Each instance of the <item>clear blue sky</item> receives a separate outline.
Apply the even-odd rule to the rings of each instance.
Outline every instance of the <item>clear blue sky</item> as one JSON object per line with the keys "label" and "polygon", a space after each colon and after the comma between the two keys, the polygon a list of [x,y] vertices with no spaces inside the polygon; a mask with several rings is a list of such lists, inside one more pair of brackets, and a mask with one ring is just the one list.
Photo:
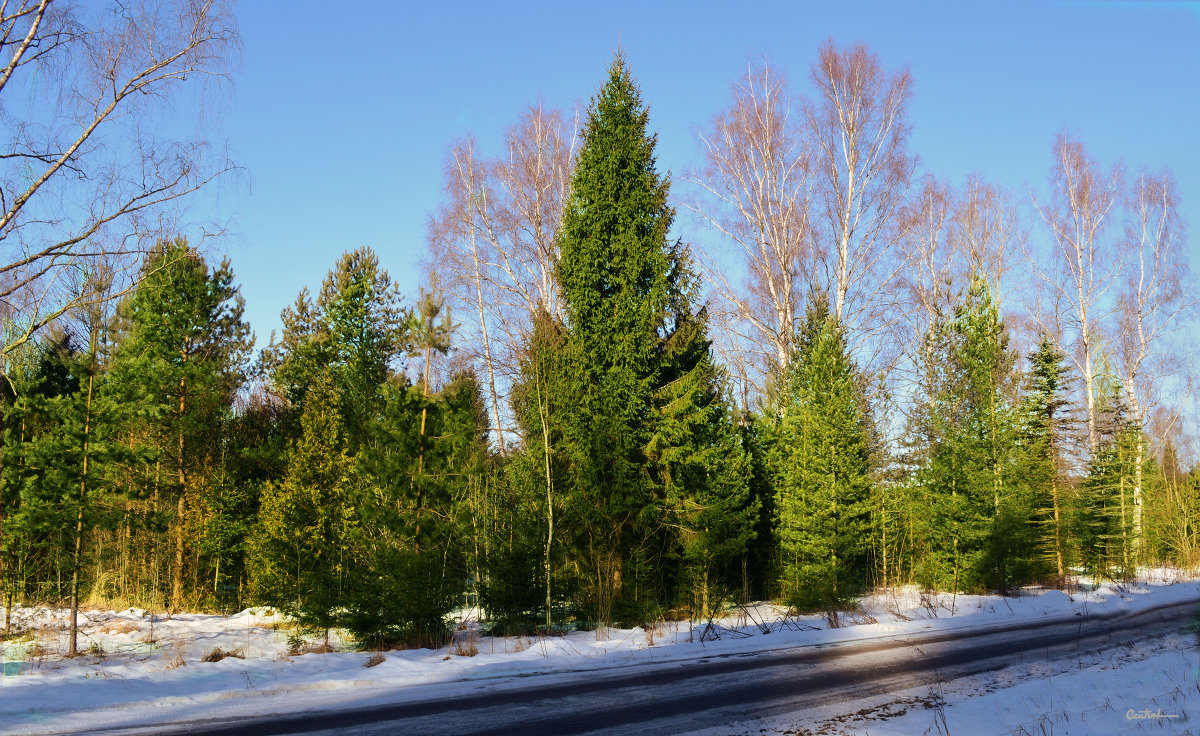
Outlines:
{"label": "clear blue sky", "polygon": [[[789,73],[796,90],[808,94],[807,72],[823,39],[867,43],[889,69],[908,65],[914,78],[911,150],[921,156],[922,168],[959,183],[970,171],[1022,191],[1043,186],[1051,165],[1050,148],[1055,132],[1068,125],[1102,161],[1173,168],[1183,196],[1185,217],[1194,232],[1200,224],[1200,4],[1135,2],[991,3],[811,3],[559,2],[400,3],[246,2],[238,11],[245,50],[221,124],[236,160],[248,172],[248,183],[223,190],[212,216],[229,220],[235,235],[224,244],[247,299],[247,314],[263,347],[284,308],[305,284],[315,289],[342,251],[369,244],[408,295],[417,294],[427,221],[441,197],[443,157],[452,141],[471,132],[489,154],[522,109],[539,100],[551,108],[584,104],[600,83],[619,39],[651,107],[651,125],[659,132],[659,166],[678,174],[696,162],[695,132],[727,103],[730,83],[751,60],[765,57]],[[1197,265],[1195,237],[1190,237],[1191,262]]]}

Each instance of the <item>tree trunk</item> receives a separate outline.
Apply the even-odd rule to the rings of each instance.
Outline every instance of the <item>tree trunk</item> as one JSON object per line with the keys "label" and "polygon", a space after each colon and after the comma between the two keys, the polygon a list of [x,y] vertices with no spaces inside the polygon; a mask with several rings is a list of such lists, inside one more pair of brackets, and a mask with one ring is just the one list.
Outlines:
{"label": "tree trunk", "polygon": [[494,363],[492,354],[490,338],[485,317],[486,310],[482,286],[483,279],[480,267],[480,259],[476,242],[476,237],[473,231],[470,237],[474,270],[474,282],[481,334],[483,344],[488,383],[498,447],[502,456],[506,455],[506,448],[499,410],[499,402],[495,379]]}
{"label": "tree trunk", "polygon": [[1093,458],[1097,451],[1099,443],[1096,412],[1095,389],[1095,384],[1092,366],[1092,360],[1089,325],[1087,321],[1087,315],[1085,311],[1081,316],[1081,324],[1083,355],[1083,378],[1085,389],[1086,415],[1090,451]]}
{"label": "tree trunk", "polygon": [[[551,555],[554,530],[552,474],[550,460],[550,445],[548,423],[549,407],[542,395],[539,370],[535,374],[535,385],[537,389],[539,414],[542,426],[544,457],[544,467],[546,483],[548,528],[545,549],[545,560],[546,594],[545,598],[546,612],[546,625],[548,634],[552,626],[552,578]],[[537,356],[535,356],[535,372],[537,364]]]}
{"label": "tree trunk", "polygon": [[[415,550],[420,552],[420,526],[423,502],[423,483],[419,479],[423,477],[424,442],[426,428],[427,406],[423,403],[420,428],[420,441],[417,476],[417,497],[415,517],[416,521],[415,532]],[[423,398],[427,400],[428,396],[428,388],[431,347],[425,346],[423,385]]]}
{"label": "tree trunk", "polygon": [[[1062,589],[1065,583],[1065,575],[1060,508],[1057,479],[1057,468],[1052,469],[1051,484],[1051,490],[1054,524],[1056,569],[1057,573],[1057,588]],[[1053,448],[1051,452],[1053,458]]]}
{"label": "tree trunk", "polygon": [[1144,444],[1141,432],[1143,424],[1143,419],[1135,388],[1134,377],[1125,381],[1125,387],[1131,415],[1137,424],[1138,434],[1136,438],[1134,475],[1133,480],[1132,498],[1133,506],[1133,542],[1135,565],[1141,562],[1143,516],[1143,489]]}
{"label": "tree trunk", "polygon": [[175,552],[172,574],[172,589],[171,606],[173,610],[179,610],[182,606],[183,593],[182,588],[184,553],[184,517],[186,508],[185,444],[185,438],[183,426],[183,419],[185,411],[185,399],[186,379],[181,377],[178,416],[178,441],[177,458],[179,487],[177,505]]}
{"label": "tree trunk", "polygon": [[90,424],[95,372],[94,348],[93,355],[89,368],[88,385],[85,407],[85,420],[83,444],[82,469],[76,519],[72,568],[71,597],[72,601],[70,627],[68,657],[77,656],[78,615],[79,597],[79,572],[82,541],[83,511],[86,498],[90,445]]}
{"label": "tree trunk", "polygon": [[[5,608],[5,618],[2,638],[6,639],[10,632],[12,603],[13,597],[13,582],[6,575],[6,557],[3,552],[4,544],[5,501],[6,489],[3,472],[4,462],[4,453],[3,430],[6,417],[7,402],[0,401],[0,590],[4,591],[6,603]],[[8,379],[6,371],[6,354],[0,352],[0,382],[8,383]],[[12,572],[7,572],[10,577]]]}
{"label": "tree trunk", "polygon": [[1128,521],[1126,503],[1126,479],[1123,467],[1120,472],[1119,484],[1120,504],[1121,535],[1122,545],[1122,580],[1129,580],[1129,554]]}

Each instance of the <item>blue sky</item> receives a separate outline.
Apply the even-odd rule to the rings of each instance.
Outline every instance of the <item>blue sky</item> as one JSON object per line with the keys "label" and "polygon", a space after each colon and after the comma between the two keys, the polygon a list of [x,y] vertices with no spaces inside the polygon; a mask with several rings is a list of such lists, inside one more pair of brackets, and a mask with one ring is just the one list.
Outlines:
{"label": "blue sky", "polygon": [[[789,74],[797,91],[808,94],[807,75],[821,41],[865,42],[891,70],[907,65],[914,78],[910,150],[920,156],[922,169],[959,183],[970,171],[1026,193],[1042,187],[1050,170],[1052,137],[1066,125],[1103,161],[1172,168],[1178,178],[1187,223],[1200,226],[1200,3],[868,3],[560,2],[392,3],[247,2],[238,9],[244,52],[219,125],[246,177],[203,204],[197,214],[229,222],[232,234],[220,248],[231,257],[261,348],[302,286],[316,287],[342,251],[369,244],[408,295],[417,295],[427,219],[440,203],[443,158],[452,141],[470,133],[489,154],[520,111],[539,100],[549,107],[582,106],[597,88],[618,42],[624,47],[659,131],[659,166],[678,175],[697,162],[696,135],[728,101],[730,83],[751,61],[766,58]],[[681,218],[680,234],[698,241],[706,237]],[[1194,236],[1189,244],[1192,264],[1197,262]]]}

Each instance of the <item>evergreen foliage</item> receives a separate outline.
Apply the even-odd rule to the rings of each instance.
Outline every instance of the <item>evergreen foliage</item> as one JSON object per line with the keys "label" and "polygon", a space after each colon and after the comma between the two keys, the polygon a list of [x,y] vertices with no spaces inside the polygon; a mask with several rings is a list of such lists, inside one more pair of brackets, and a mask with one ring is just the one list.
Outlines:
{"label": "evergreen foliage", "polygon": [[578,542],[578,529],[561,523],[567,512],[562,499],[573,497],[565,454],[559,451],[563,440],[563,412],[573,404],[563,388],[574,384],[567,370],[567,328],[543,310],[535,315],[532,332],[520,363],[520,376],[512,391],[513,412],[526,446],[506,464],[505,480],[495,487],[499,493],[483,537],[487,574],[478,574],[480,601],[502,630],[517,632],[531,630],[538,626],[553,627],[556,608],[565,607],[565,593],[577,584],[578,558],[568,561],[562,552]]}
{"label": "evergreen foliage", "polygon": [[[1054,339],[1041,334],[1021,375],[992,286],[980,272],[953,298],[936,285],[929,331],[912,355],[916,378],[907,385],[859,372],[825,293],[812,291],[786,370],[768,376],[764,405],[731,409],[726,372],[714,355],[710,329],[739,330],[745,325],[709,319],[689,247],[671,236],[670,178],[657,169],[648,109],[620,52],[588,108],[556,246],[558,283],[538,287],[562,298],[563,312],[543,311],[504,327],[524,340],[489,355],[490,417],[445,295],[433,277],[410,310],[372,249],[345,252],[314,295],[302,290],[252,376],[246,370],[252,341],[230,265],[210,263],[182,237],[156,243],[126,297],[108,272],[88,273],[84,293],[100,295],[4,355],[0,394],[0,584],[5,611],[22,602],[235,610],[249,604],[275,604],[313,633],[339,629],[361,647],[445,644],[453,609],[478,606],[491,631],[516,634],[721,615],[731,603],[767,598],[827,614],[830,624],[870,586],[914,583],[937,590],[1009,590],[1036,580],[1068,586],[1077,571],[1125,580],[1146,564],[1200,565],[1200,472],[1181,461],[1183,431],[1139,427],[1126,401],[1136,382],[1102,359],[1096,380],[1099,447],[1091,453],[1075,435],[1076,388]],[[485,281],[515,263],[493,264],[490,249],[473,275]],[[494,226],[521,228],[498,209]],[[488,249],[519,237],[505,232]],[[507,413],[496,397],[508,388]]]}
{"label": "evergreen foliage", "polygon": [[866,425],[859,401],[856,370],[847,354],[842,331],[830,312],[827,297],[822,293],[812,300],[796,342],[796,354],[790,362],[778,412],[772,463],[775,474],[776,501],[783,596],[799,608],[836,611],[858,595],[868,585],[868,536],[871,484]]}
{"label": "evergreen foliage", "polygon": [[[1138,445],[1145,441],[1140,428],[1131,418],[1118,380],[1105,362],[1097,379],[1099,412],[1098,431],[1100,443],[1090,462],[1078,496],[1075,517],[1081,560],[1086,570],[1099,577],[1129,579],[1134,573],[1138,562],[1135,541],[1133,488],[1138,456],[1149,459],[1148,453],[1138,451]],[[1142,469],[1149,475],[1154,475],[1151,467]]]}
{"label": "evergreen foliage", "polygon": [[623,57],[618,55],[610,68],[608,78],[589,106],[561,229],[559,274],[568,322],[567,355],[570,404],[562,413],[562,448],[569,465],[571,498],[566,504],[579,535],[580,567],[589,587],[593,616],[602,623],[612,621],[614,606],[639,599],[639,576],[634,551],[648,552],[664,518],[665,498],[645,472],[645,448],[652,432],[653,395],[659,379],[658,330],[669,304],[672,249],[666,237],[675,213],[668,203],[668,182],[657,174],[654,155],[655,136],[648,131],[648,113]]}
{"label": "evergreen foliage", "polygon": [[329,630],[345,624],[344,607],[348,583],[355,570],[351,544],[352,534],[361,521],[357,506],[360,494],[353,458],[347,450],[346,430],[340,414],[343,398],[331,375],[319,376],[310,389],[301,420],[301,434],[292,451],[286,475],[281,483],[267,485],[263,490],[257,527],[250,543],[252,575],[256,597],[294,616],[301,625],[324,634],[327,640]]}
{"label": "evergreen foliage", "polygon": [[365,437],[367,423],[374,417],[380,406],[380,389],[391,372],[400,368],[400,359],[411,350],[409,343],[413,320],[411,312],[403,306],[401,294],[372,249],[364,247],[345,253],[326,277],[314,303],[307,289],[302,290],[293,307],[286,308],[281,315],[284,327],[282,337],[263,351],[262,364],[276,389],[291,405],[296,417],[301,412],[308,392],[326,371],[332,370],[333,379],[341,386],[341,413],[347,423],[349,448],[355,452]]}
{"label": "evergreen foliage", "polygon": [[683,567],[682,574],[693,601],[694,609],[711,616],[714,605],[728,597],[729,583],[734,583],[732,564],[743,556],[756,536],[755,524],[760,508],[749,489],[750,462],[732,419],[721,385],[723,375],[713,362],[705,309],[694,310],[698,286],[691,274],[690,261],[680,245],[673,251],[670,300],[659,350],[659,374],[653,400],[653,432],[645,448],[650,472],[657,486],[662,488],[671,522]]}
{"label": "evergreen foliage", "polygon": [[1030,357],[1029,385],[1024,404],[1024,435],[1022,439],[1026,482],[1029,488],[1032,518],[1036,526],[1036,542],[1040,554],[1039,567],[1052,569],[1057,587],[1064,585],[1069,555],[1071,521],[1066,517],[1069,509],[1067,489],[1063,471],[1063,444],[1069,428],[1068,401],[1065,397],[1067,370],[1064,357],[1047,334],[1043,334]]}
{"label": "evergreen foliage", "polygon": [[244,381],[244,368],[254,339],[242,317],[244,305],[227,261],[212,270],[183,237],[159,243],[146,259],[143,279],[130,297],[119,304],[113,329],[115,343],[104,399],[125,405],[128,421],[124,431],[131,439],[129,449],[150,448],[157,454],[153,475],[127,473],[131,493],[150,497],[155,513],[162,513],[162,501],[173,502],[174,557],[171,566],[171,607],[183,606],[183,570],[191,516],[189,508],[199,502],[200,480],[219,459],[220,435],[215,430],[224,425],[236,391]]}
{"label": "evergreen foliage", "polygon": [[933,337],[937,349],[930,353],[937,362],[930,371],[934,381],[926,418],[930,449],[917,479],[935,511],[933,526],[927,528],[929,551],[921,574],[924,585],[945,589],[1006,588],[1013,581],[1028,576],[1030,563],[1026,552],[1032,548],[1029,491],[1017,469],[1018,428],[1014,400],[1014,357],[1008,349],[1008,336],[985,277],[976,273],[951,322],[939,324]]}
{"label": "evergreen foliage", "polygon": [[[648,112],[622,55],[616,55],[607,80],[590,104],[559,240],[561,252],[558,271],[567,316],[566,337],[558,362],[564,383],[556,430],[567,476],[564,527],[572,530],[575,563],[588,592],[590,614],[602,625],[614,619],[643,620],[652,615],[683,575],[706,603],[712,574],[743,553],[754,534],[745,478],[745,457],[720,390],[721,375],[712,362],[704,312],[696,306],[696,282],[686,247],[667,238],[675,214],[668,202],[669,181],[657,172],[654,153],[657,137],[648,131]],[[672,570],[671,559],[679,560],[684,568]],[[526,434],[527,446],[538,439]]]}

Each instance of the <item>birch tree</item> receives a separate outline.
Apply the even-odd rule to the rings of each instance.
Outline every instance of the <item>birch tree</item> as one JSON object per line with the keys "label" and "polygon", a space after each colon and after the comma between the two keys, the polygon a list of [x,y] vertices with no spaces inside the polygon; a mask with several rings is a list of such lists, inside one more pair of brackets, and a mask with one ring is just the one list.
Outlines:
{"label": "birch tree", "polygon": [[467,309],[472,318],[463,326],[475,334],[467,349],[475,363],[483,367],[493,430],[502,453],[505,448],[506,420],[502,409],[517,368],[517,358],[540,308],[562,320],[562,304],[555,275],[558,259],[557,235],[561,221],[563,203],[572,170],[576,128],[559,112],[538,107],[530,107],[506,133],[504,156],[485,156],[470,137],[454,145],[447,157],[443,204],[430,226],[430,243],[434,264],[451,298]]}
{"label": "birch tree", "polygon": [[[817,92],[816,100],[805,108],[806,122],[815,147],[817,202],[816,239],[829,249],[821,253],[826,285],[832,295],[834,317],[847,331],[847,340],[853,350],[861,349],[869,337],[889,325],[895,316],[889,313],[890,286],[904,265],[904,257],[897,252],[906,228],[900,216],[915,162],[906,149],[908,137],[907,108],[912,82],[907,70],[889,73],[866,46],[859,44],[839,48],[831,40],[824,42],[810,76]],[[881,346],[876,342],[871,351],[878,354]]]}
{"label": "birch tree", "polygon": [[[1157,381],[1170,371],[1174,352],[1161,350],[1165,339],[1181,326],[1182,319],[1196,302],[1185,285],[1188,270],[1184,247],[1183,229],[1178,210],[1177,186],[1170,172],[1153,173],[1142,171],[1133,182],[1127,195],[1125,235],[1122,250],[1128,259],[1123,287],[1118,296],[1117,356],[1120,364],[1125,400],[1135,423],[1144,430],[1148,423],[1148,414],[1156,400]],[[1144,443],[1140,442],[1135,446],[1133,502],[1135,546],[1140,546],[1142,535]]]}
{"label": "birch tree", "polygon": [[489,234],[497,247],[497,264],[504,277],[498,285],[521,312],[524,338],[539,306],[556,319],[563,319],[563,307],[555,274],[559,258],[556,239],[560,227],[576,149],[576,121],[568,121],[561,111],[535,107],[527,109],[505,135],[505,154],[492,162],[491,170],[500,198],[496,205],[498,227],[489,224]]}
{"label": "birch tree", "polygon": [[961,193],[956,199],[950,219],[948,236],[953,243],[955,251],[962,254],[961,277],[967,282],[975,272],[984,274],[992,286],[997,307],[1002,307],[1004,300],[1003,280],[1012,266],[1012,260],[1024,245],[1026,238],[1015,203],[1009,194],[977,174],[970,174]]}
{"label": "birch tree", "polygon": [[1120,261],[1106,232],[1113,208],[1119,201],[1121,174],[1118,166],[1104,172],[1082,143],[1061,132],[1052,147],[1055,161],[1051,174],[1049,198],[1043,202],[1034,203],[1050,231],[1055,267],[1049,272],[1038,268],[1039,276],[1051,294],[1051,300],[1066,312],[1062,316],[1072,359],[1083,382],[1089,449],[1093,455],[1098,447],[1097,408],[1094,365],[1100,346],[1100,326],[1107,294],[1113,288],[1120,269]]}
{"label": "birch tree", "polygon": [[917,371],[933,366],[933,342],[926,339],[937,322],[939,314],[948,314],[953,306],[952,282],[956,271],[956,240],[949,237],[948,232],[955,195],[949,184],[927,175],[909,208],[906,241],[909,252],[909,266],[897,281],[898,290],[907,303],[902,312],[907,318],[908,332],[900,337],[901,344],[906,345],[911,363]]}
{"label": "birch tree", "polygon": [[485,211],[491,198],[486,191],[487,182],[483,166],[476,156],[474,140],[469,138],[453,146],[447,159],[445,192],[447,199],[437,219],[431,224],[430,241],[436,268],[452,297],[468,308],[478,329],[477,341],[467,341],[467,348],[485,368],[492,420],[500,449],[505,450],[500,413],[500,395],[497,389],[497,362],[494,358],[490,319],[494,302],[490,299],[494,281],[489,276],[491,258],[486,250],[488,243],[481,233],[479,210]]}
{"label": "birch tree", "polygon": [[0,303],[20,326],[2,341],[5,355],[55,319],[97,297],[77,275],[86,263],[126,256],[127,275],[136,280],[141,258],[173,224],[173,206],[232,168],[221,152],[201,135],[174,137],[163,132],[170,116],[202,106],[225,79],[238,42],[235,20],[223,0],[76,3],[72,0],[23,0],[0,4],[0,98],[6,120],[0,135]]}
{"label": "birch tree", "polygon": [[752,68],[732,86],[730,103],[699,136],[705,163],[689,177],[703,195],[688,205],[722,240],[733,245],[746,276],[741,283],[731,284],[727,276],[728,265],[710,257],[705,272],[720,298],[717,317],[749,344],[759,360],[759,375],[749,379],[760,391],[764,388],[763,375],[785,372],[793,350],[793,337],[802,308],[804,288],[812,273],[813,250],[810,223],[813,158],[798,116],[794,111],[787,80],[773,67]]}

